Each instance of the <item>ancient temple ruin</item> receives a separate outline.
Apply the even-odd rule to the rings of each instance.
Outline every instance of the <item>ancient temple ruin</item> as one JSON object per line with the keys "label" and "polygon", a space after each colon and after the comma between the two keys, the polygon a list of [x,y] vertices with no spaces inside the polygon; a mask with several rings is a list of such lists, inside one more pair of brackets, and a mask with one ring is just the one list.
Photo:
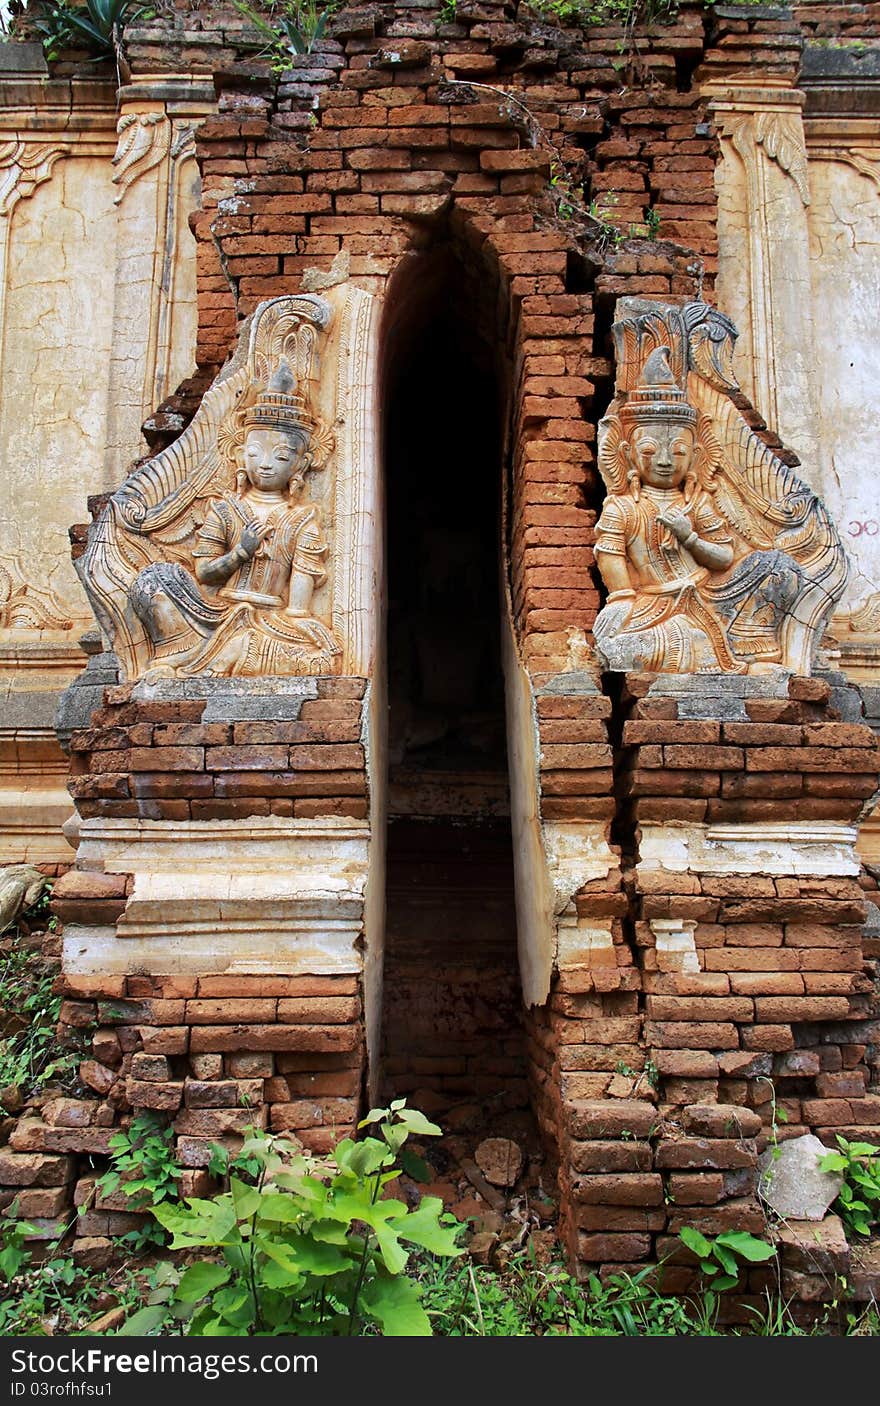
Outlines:
{"label": "ancient temple ruin", "polygon": [[[760,1231],[757,1160],[780,1109],[784,1136],[880,1138],[876,972],[880,678],[880,557],[873,415],[880,292],[880,22],[869,3],[681,7],[662,24],[583,26],[507,0],[459,0],[452,10],[384,0],[337,11],[312,51],[273,69],[261,38],[234,7],[170,9],[126,32],[126,75],[63,56],[50,67],[28,37],[2,46],[0,514],[0,862],[36,865],[54,876],[53,909],[63,930],[61,1037],[82,1051],[83,1096],[24,1110],[0,1155],[0,1185],[23,1185],[42,1157],[70,1196],[121,1120],[144,1108],[168,1115],[190,1191],[208,1189],[210,1150],[257,1122],[326,1151],[378,1096],[403,1096],[470,1136],[521,1131],[559,1209],[560,1238],[577,1271],[655,1263],[683,1226]],[[79,1253],[99,1264],[111,1222],[82,1218]],[[689,1282],[684,1262],[666,1271],[672,1288]]]}

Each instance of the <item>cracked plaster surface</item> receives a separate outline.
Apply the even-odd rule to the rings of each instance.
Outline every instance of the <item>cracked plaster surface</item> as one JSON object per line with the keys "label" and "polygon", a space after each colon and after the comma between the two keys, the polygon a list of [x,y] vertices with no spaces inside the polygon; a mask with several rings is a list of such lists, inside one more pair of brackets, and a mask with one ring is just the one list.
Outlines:
{"label": "cracked plaster surface", "polygon": [[871,178],[841,162],[813,161],[810,168],[812,197],[809,224],[814,316],[813,329],[820,433],[828,452],[818,488],[838,523],[851,563],[851,579],[840,608],[846,610],[880,588],[880,504],[876,490],[880,461],[876,427],[877,389],[880,379],[880,192]]}
{"label": "cracked plaster surface", "polygon": [[83,518],[86,495],[99,488],[112,323],[115,216],[102,162],[84,157],[57,162],[53,178],[16,206],[11,216],[3,354],[0,387],[0,454],[4,467],[6,509],[0,521],[0,548],[19,556],[26,579],[51,588],[66,605],[75,624],[89,624],[90,614],[69,559],[68,525]]}
{"label": "cracked plaster surface", "polygon": [[[875,430],[877,386],[880,381],[880,194],[875,180],[843,162],[813,158],[809,164],[810,206],[805,208],[789,189],[786,219],[777,199],[789,178],[777,168],[767,171],[768,199],[762,217],[774,247],[764,246],[764,273],[770,293],[770,323],[764,326],[752,298],[750,272],[757,213],[752,210],[744,165],[728,141],[722,141],[722,159],[717,169],[719,257],[718,300],[740,331],[733,364],[743,390],[788,445],[801,456],[803,476],[825,502],[837,524],[850,559],[850,580],[839,608],[843,614],[880,589],[880,512],[875,485],[880,462]],[[773,423],[773,407],[763,403],[758,365],[768,360],[770,382],[776,389],[778,419]],[[803,265],[797,253],[809,254]]]}

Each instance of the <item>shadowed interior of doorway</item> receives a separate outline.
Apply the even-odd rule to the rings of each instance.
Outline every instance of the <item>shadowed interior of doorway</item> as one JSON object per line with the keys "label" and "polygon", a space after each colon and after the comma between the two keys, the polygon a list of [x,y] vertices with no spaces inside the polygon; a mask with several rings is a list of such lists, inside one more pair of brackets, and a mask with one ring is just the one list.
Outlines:
{"label": "shadowed interior of doorway", "polygon": [[387,902],[382,1069],[386,1096],[404,1096],[451,1131],[531,1138],[518,967],[500,637],[499,567],[500,547],[501,426],[505,391],[498,341],[495,289],[468,265],[468,256],[446,242],[416,257],[402,284],[386,343],[385,444],[388,543],[389,799]]}

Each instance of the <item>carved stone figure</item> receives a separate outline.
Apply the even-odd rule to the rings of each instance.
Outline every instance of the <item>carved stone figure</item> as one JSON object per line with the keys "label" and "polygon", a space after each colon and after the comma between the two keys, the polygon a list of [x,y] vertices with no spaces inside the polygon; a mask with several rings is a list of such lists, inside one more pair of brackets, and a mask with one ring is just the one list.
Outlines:
{"label": "carved stone figure", "polygon": [[327,578],[327,548],[321,506],[307,497],[306,475],[324,464],[334,446],[334,438],[310,410],[308,379],[313,378],[318,333],[329,320],[330,306],[318,297],[300,296],[263,303],[245,329],[241,349],[205,397],[196,419],[178,442],[137,469],[112,499],[77,567],[98,618],[113,644],[127,677],[329,674],[339,670],[343,651],[330,626],[315,613],[315,593]]}
{"label": "carved stone figure", "polygon": [[633,312],[613,328],[618,361],[617,395],[599,429],[599,464],[608,492],[597,527],[595,553],[609,596],[593,627],[600,660],[610,671],[642,670],[667,673],[760,672],[781,667],[800,674],[810,673],[815,647],[846,581],[846,559],[839,537],[821,501],[752,430],[731,397],[738,390],[730,368],[735,329],[724,315],[700,302],[678,308],[632,301]]}

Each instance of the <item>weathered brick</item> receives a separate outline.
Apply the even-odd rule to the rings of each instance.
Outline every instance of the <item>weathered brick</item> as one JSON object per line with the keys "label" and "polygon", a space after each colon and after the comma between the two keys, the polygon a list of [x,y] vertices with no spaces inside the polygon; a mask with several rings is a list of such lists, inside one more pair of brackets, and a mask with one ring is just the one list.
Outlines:
{"label": "weathered brick", "polygon": [[648,1137],[657,1123],[657,1112],[651,1105],[631,1100],[600,1100],[570,1104],[565,1111],[567,1128],[572,1137],[581,1140],[611,1139],[627,1137],[642,1138]]}
{"label": "weathered brick", "polygon": [[663,1178],[655,1173],[617,1173],[579,1176],[572,1184],[572,1196],[575,1201],[592,1204],[635,1206],[661,1205],[663,1201]]}
{"label": "weathered brick", "polygon": [[176,1111],[181,1102],[183,1091],[183,1081],[168,1081],[160,1083],[145,1081],[129,1078],[126,1082],[126,1096],[132,1107],[168,1111]]}
{"label": "weathered brick", "polygon": [[75,1159],[70,1156],[50,1155],[38,1152],[13,1151],[4,1147],[0,1151],[0,1186],[51,1187],[63,1186],[72,1181],[75,1174]]}
{"label": "weathered brick", "polygon": [[277,1000],[269,998],[242,997],[225,999],[200,999],[188,1000],[186,1004],[186,1022],[194,1026],[210,1024],[228,1025],[240,1022],[251,1022],[255,1024],[264,1024],[276,1019]]}
{"label": "weathered brick", "polygon": [[648,1020],[645,1025],[645,1038],[649,1045],[655,1045],[662,1048],[705,1048],[710,1050],[735,1049],[739,1043],[737,1028],[732,1023],[720,1022],[661,1022]]}
{"label": "weathered brick", "polygon": [[649,1234],[603,1233],[580,1233],[577,1238],[577,1254],[579,1259],[588,1263],[618,1262],[625,1263],[637,1262],[646,1258],[650,1254],[652,1241]]}
{"label": "weathered brick", "polygon": [[225,1052],[307,1051],[317,1054],[350,1051],[359,1047],[362,1036],[359,1028],[348,1024],[331,1026],[285,1025],[277,1024],[271,1025],[255,1024],[234,1026],[196,1026],[191,1031],[190,1048],[194,1053]]}
{"label": "weathered brick", "polygon": [[692,1137],[661,1142],[655,1152],[655,1167],[662,1169],[706,1169],[713,1170],[755,1166],[757,1158],[757,1146],[753,1139],[742,1140]]}

